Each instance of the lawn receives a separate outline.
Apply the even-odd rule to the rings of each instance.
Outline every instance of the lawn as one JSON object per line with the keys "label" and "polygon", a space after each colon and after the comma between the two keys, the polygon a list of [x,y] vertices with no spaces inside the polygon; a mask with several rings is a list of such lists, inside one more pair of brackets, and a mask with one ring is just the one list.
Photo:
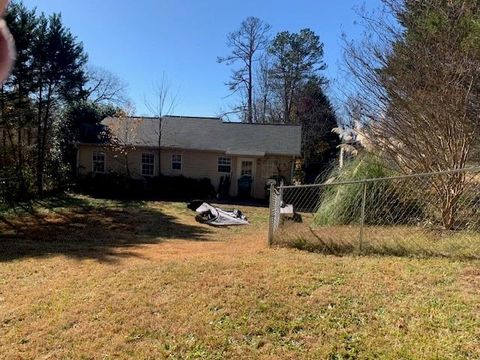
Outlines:
{"label": "lawn", "polygon": [[451,231],[425,228],[421,226],[405,225],[365,225],[363,229],[363,236],[360,244],[360,224],[340,225],[315,225],[314,220],[314,215],[310,213],[301,213],[302,221],[296,222],[289,220],[281,222],[279,228],[275,233],[274,245],[283,246],[327,254],[342,255],[355,253],[366,255],[386,255],[427,257],[443,257],[464,260],[480,260],[480,234],[479,230]]}
{"label": "lawn", "polygon": [[96,200],[81,196],[68,196],[44,201],[5,213],[0,217],[0,359],[63,359],[67,358],[106,359],[208,358],[351,359],[383,358],[394,359],[480,359],[480,262],[434,258],[331,256],[266,246],[267,208],[241,206],[251,221],[251,226],[218,229],[196,223],[192,212],[182,203]]}

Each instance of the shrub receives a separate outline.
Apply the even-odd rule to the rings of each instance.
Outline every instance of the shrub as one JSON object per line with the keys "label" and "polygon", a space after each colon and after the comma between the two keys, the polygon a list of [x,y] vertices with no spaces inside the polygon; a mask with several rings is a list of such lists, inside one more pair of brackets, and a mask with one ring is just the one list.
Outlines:
{"label": "shrub", "polygon": [[156,177],[147,179],[147,189],[156,196],[159,196],[163,198],[189,199],[196,198],[207,198],[215,194],[214,188],[208,178],[196,179],[183,176],[164,176],[163,175]]}
{"label": "shrub", "polygon": [[77,189],[81,192],[100,197],[120,197],[124,198],[133,197],[151,197],[167,199],[181,199],[204,198],[208,197],[214,194],[214,189],[208,178],[200,179],[189,178],[182,176],[162,176],[137,179],[130,178],[125,175],[116,173],[100,174],[95,174],[91,173],[85,176],[80,177],[77,183]]}
{"label": "shrub", "polygon": [[111,172],[113,173],[101,174],[89,173],[88,175],[80,177],[77,183],[77,187],[80,192],[84,192],[94,196],[107,197],[133,197],[141,195],[143,191],[143,181],[138,179],[132,179],[122,174]]}

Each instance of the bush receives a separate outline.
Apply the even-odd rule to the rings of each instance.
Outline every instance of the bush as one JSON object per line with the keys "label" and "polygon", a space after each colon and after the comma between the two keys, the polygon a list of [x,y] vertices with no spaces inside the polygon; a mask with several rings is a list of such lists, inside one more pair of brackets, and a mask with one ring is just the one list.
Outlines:
{"label": "bush", "polygon": [[200,179],[194,179],[181,176],[167,176],[151,177],[140,179],[134,179],[130,178],[125,175],[116,173],[100,174],[95,174],[91,173],[80,178],[77,183],[77,189],[81,192],[96,196],[105,197],[120,197],[124,198],[135,197],[150,197],[168,199],[181,199],[204,198],[208,197],[214,194],[214,189],[208,178]]}
{"label": "bush", "polygon": [[[401,189],[402,182],[398,183],[389,180],[367,183],[367,188],[365,224],[373,224],[377,225],[407,223],[419,217],[421,209],[415,200],[402,195],[405,189]],[[352,183],[354,184],[334,185],[326,186],[324,192],[320,198],[320,205],[314,220],[317,225],[337,225],[358,224],[361,219],[361,211],[364,187],[364,183]],[[364,155],[345,163],[343,169],[335,168],[329,177],[336,183],[394,176],[395,174],[384,166],[379,159],[368,155]]]}
{"label": "bush", "polygon": [[30,200],[36,197],[35,178],[31,172],[24,171],[20,174],[7,171],[0,171],[0,202],[9,206],[13,206],[17,203]]}
{"label": "bush", "polygon": [[91,195],[103,197],[134,197],[142,194],[143,186],[143,181],[138,179],[132,179],[124,175],[116,173],[99,174],[89,173],[88,175],[80,177],[77,183],[77,190]]}
{"label": "bush", "polygon": [[162,176],[147,179],[147,188],[157,196],[164,198],[190,199],[195,198],[207,198],[215,194],[214,188],[208,178],[197,179],[189,178],[182,176]]}

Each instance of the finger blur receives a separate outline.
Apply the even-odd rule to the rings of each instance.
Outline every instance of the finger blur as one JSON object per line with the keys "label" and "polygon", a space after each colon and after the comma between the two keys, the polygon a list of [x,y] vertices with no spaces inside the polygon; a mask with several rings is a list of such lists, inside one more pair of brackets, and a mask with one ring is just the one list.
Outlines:
{"label": "finger blur", "polygon": [[9,2],[9,0],[0,0],[0,15],[4,15],[3,14]]}
{"label": "finger blur", "polygon": [[4,20],[0,20],[0,82],[3,82],[8,76],[12,68],[15,56],[15,52],[12,37],[8,29]]}

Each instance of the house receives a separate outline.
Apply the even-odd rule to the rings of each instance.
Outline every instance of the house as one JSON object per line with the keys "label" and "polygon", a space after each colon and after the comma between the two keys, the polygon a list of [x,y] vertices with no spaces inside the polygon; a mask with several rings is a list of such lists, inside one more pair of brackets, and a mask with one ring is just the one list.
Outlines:
{"label": "house", "polygon": [[216,190],[222,178],[230,177],[229,195],[234,196],[240,194],[239,179],[247,180],[249,195],[255,198],[265,198],[267,181],[273,177],[283,177],[287,183],[292,180],[295,160],[301,153],[301,127],[290,125],[276,125],[224,122],[219,118],[211,118],[167,116],[160,118],[134,117],[124,118],[107,118],[102,122],[109,130],[113,139],[110,144],[90,143],[82,143],[78,145],[78,174],[115,172],[126,173],[135,178],[163,175],[172,176],[181,175],[192,178],[209,178]]}

